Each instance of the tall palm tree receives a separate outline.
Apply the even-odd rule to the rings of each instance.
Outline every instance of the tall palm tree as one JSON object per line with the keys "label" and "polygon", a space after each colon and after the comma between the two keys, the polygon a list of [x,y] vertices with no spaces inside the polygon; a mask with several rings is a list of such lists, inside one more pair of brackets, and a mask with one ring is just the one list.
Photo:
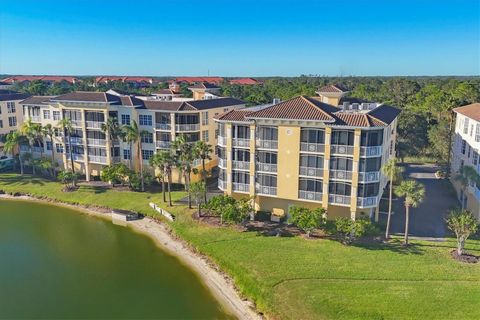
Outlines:
{"label": "tall palm tree", "polygon": [[[9,153],[12,155],[12,159],[15,155],[15,153],[19,148],[20,143],[22,139],[22,134],[18,131],[13,131],[9,133],[8,133],[6,137],[6,140],[4,144],[4,149],[7,154]],[[20,170],[22,176],[24,174],[24,170],[23,161],[21,153],[19,153],[19,156]]]}
{"label": "tall palm tree", "polygon": [[101,130],[105,133],[112,144],[112,150],[114,141],[118,139],[121,135],[121,128],[116,117],[108,117],[107,121],[101,125]]}
{"label": "tall palm tree", "polygon": [[51,124],[48,124],[43,127],[43,135],[48,138],[51,142],[51,154],[52,170],[51,168],[52,177],[55,177],[55,164],[54,166],[55,160],[55,152],[54,141],[53,139],[55,130]]}
{"label": "tall palm tree", "polygon": [[171,188],[172,180],[172,168],[177,165],[175,157],[171,151],[164,150],[155,154],[150,161],[152,165],[157,167],[161,170],[164,170],[161,174],[162,183],[163,201],[166,202],[165,193],[165,186],[164,188],[165,179],[167,179],[169,206],[172,206]]}
{"label": "tall palm tree", "polygon": [[160,176],[159,176],[162,186],[162,187],[163,202],[166,202],[165,177],[166,179],[165,172],[165,167],[166,157],[168,153],[168,151],[162,151],[155,153],[149,162],[152,167],[157,168],[158,168],[160,172]]}
{"label": "tall palm tree", "polygon": [[210,154],[213,152],[212,146],[204,141],[202,140],[196,142],[195,146],[196,154],[200,157],[202,165],[201,178],[202,176],[203,183],[205,187],[204,200],[205,204],[207,201],[207,188],[206,190],[207,182],[207,176],[206,163],[205,165],[206,160],[211,160]]}
{"label": "tall palm tree", "polygon": [[123,130],[125,135],[125,139],[132,145],[136,145],[136,150],[137,156],[139,160],[139,165],[141,184],[141,191],[144,192],[144,179],[143,168],[142,145],[142,136],[149,132],[148,131],[140,130],[136,121],[134,119],[130,125],[124,125]]}
{"label": "tall palm tree", "polygon": [[424,198],[425,192],[424,186],[414,180],[404,180],[400,185],[395,188],[395,193],[401,197],[405,197],[404,203],[406,216],[405,225],[404,243],[407,247],[408,243],[408,235],[409,219],[410,207],[417,207],[422,202]]}
{"label": "tall palm tree", "polygon": [[389,237],[389,232],[391,220],[392,205],[393,191],[393,184],[395,181],[400,179],[403,168],[397,166],[398,162],[397,158],[392,158],[386,163],[384,165],[381,169],[382,173],[389,178],[390,183],[389,190],[389,201],[388,212],[387,223],[385,233],[385,237],[388,241]]}
{"label": "tall palm tree", "polygon": [[457,175],[456,175],[454,179],[460,183],[462,190],[462,195],[460,200],[461,202],[461,209],[464,209],[465,205],[465,196],[467,188],[469,184],[474,183],[480,185],[480,177],[474,167],[470,166],[465,166],[465,165],[460,168],[460,169]]}
{"label": "tall palm tree", "polygon": [[74,163],[73,156],[73,150],[71,140],[71,136],[73,131],[73,127],[72,123],[70,119],[64,117],[63,119],[59,121],[58,126],[62,128],[64,135],[68,140],[70,158],[71,168],[72,173],[75,173]]}
{"label": "tall palm tree", "polygon": [[22,134],[25,136],[28,141],[30,152],[32,156],[31,162],[33,175],[37,174],[36,173],[35,166],[35,162],[33,158],[33,148],[34,144],[38,141],[41,130],[41,125],[34,123],[29,119],[22,124],[21,129]]}
{"label": "tall palm tree", "polygon": [[191,174],[193,171],[193,163],[196,158],[196,152],[192,144],[187,142],[186,137],[180,134],[172,143],[172,148],[175,154],[177,161],[177,166],[184,176],[185,188],[188,194],[188,205],[191,210],[192,207],[192,202],[190,188]]}

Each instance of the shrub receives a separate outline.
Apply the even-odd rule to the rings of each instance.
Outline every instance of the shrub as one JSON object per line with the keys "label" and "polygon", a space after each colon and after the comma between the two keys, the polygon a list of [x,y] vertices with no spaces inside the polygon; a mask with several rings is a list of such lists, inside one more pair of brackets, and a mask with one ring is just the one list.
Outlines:
{"label": "shrub", "polygon": [[212,198],[208,202],[204,207],[208,210],[213,214],[221,217],[221,223],[227,222],[228,223],[239,223],[245,220],[246,217],[251,213],[252,209],[251,202],[248,198],[236,200],[232,197],[225,195],[220,195]]}
{"label": "shrub", "polygon": [[105,166],[102,171],[101,176],[101,181],[108,182],[115,186],[115,184],[122,184],[122,185],[126,183],[130,176],[134,174],[134,172],[128,168],[125,164],[121,163],[117,163],[119,164],[114,164],[110,166]]}
{"label": "shrub", "polygon": [[234,205],[237,201],[235,199],[227,195],[219,195],[213,197],[204,205],[205,209],[209,210],[211,214],[218,215],[216,216],[221,216],[223,210],[226,206],[230,205]]}
{"label": "shrub", "polygon": [[477,231],[478,227],[477,222],[475,218],[472,213],[467,210],[462,210],[456,209],[452,210],[446,220],[449,229],[455,233],[457,238],[457,252],[459,256],[463,255],[465,243],[469,236]]}
{"label": "shrub", "polygon": [[[129,177],[130,187],[130,188],[136,191],[140,191],[141,189],[141,178],[140,173],[133,173],[133,171]],[[143,172],[144,182],[144,186],[146,187],[152,184],[154,180],[153,176],[149,172],[144,170]]]}
{"label": "shrub", "polygon": [[358,238],[366,236],[371,236],[378,235],[380,231],[377,226],[372,223],[368,218],[360,218],[356,220],[353,220],[349,218],[343,217],[335,219],[335,232],[341,239],[343,244],[350,244]]}
{"label": "shrub", "polygon": [[306,233],[307,237],[310,237],[310,233],[314,230],[325,224],[325,209],[321,208],[317,208],[312,210],[307,208],[294,206],[290,210],[291,216],[289,222],[294,224],[300,229]]}

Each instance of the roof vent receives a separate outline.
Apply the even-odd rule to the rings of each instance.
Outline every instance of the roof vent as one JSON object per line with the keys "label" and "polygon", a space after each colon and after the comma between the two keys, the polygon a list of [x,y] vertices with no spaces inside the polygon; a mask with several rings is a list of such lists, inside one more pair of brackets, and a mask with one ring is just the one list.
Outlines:
{"label": "roof vent", "polygon": [[281,102],[282,101],[278,98],[274,98],[273,100],[273,104],[277,104]]}

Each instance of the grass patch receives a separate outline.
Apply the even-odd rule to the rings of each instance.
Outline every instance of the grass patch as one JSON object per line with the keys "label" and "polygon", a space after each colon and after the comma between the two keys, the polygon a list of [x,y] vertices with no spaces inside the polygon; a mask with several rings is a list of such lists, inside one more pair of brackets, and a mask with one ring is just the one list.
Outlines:
{"label": "grass patch", "polygon": [[[256,302],[259,310],[274,318],[291,319],[441,319],[449,318],[462,319],[480,319],[480,264],[464,264],[451,259],[450,252],[456,245],[452,238],[442,242],[413,241],[411,247],[403,248],[399,239],[387,245],[374,243],[345,246],[333,240],[309,240],[299,237],[270,237],[251,232],[240,232],[232,227],[210,227],[192,220],[191,212],[178,204],[174,208],[179,220],[169,224],[175,232],[202,253],[207,255],[234,279],[241,292]],[[100,192],[82,189],[72,193],[62,193],[60,184],[39,179],[21,179],[16,175],[1,174],[0,179],[0,190],[27,192],[38,196],[42,195],[62,200],[73,200],[82,203],[91,203],[123,209],[152,212],[147,203],[153,200],[160,204],[161,194],[110,191]],[[468,240],[467,251],[480,256],[480,240]],[[185,195],[180,192],[174,195],[178,199]]]}

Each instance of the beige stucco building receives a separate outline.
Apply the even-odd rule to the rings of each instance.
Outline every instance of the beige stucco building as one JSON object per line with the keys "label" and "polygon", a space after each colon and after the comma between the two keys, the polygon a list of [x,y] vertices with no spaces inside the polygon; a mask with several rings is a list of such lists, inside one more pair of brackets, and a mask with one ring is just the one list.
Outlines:
{"label": "beige stucco building", "polygon": [[[29,96],[28,94],[24,94],[11,91],[7,90],[0,90],[5,92],[0,92],[0,136],[4,136],[10,132],[19,129],[23,122],[23,115],[22,108],[20,102]],[[3,139],[0,139],[0,154],[3,154]]]}

